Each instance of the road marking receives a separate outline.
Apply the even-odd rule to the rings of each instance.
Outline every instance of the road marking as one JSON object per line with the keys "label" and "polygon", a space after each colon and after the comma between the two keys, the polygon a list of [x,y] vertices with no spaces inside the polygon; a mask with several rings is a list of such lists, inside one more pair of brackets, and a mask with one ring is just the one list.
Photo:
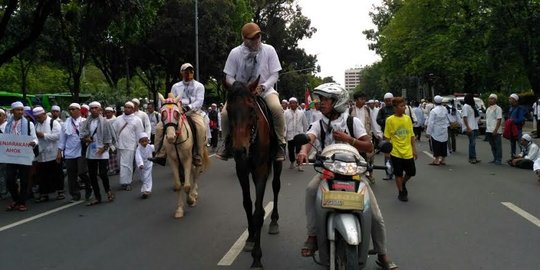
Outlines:
{"label": "road marking", "polygon": [[4,231],[17,226],[40,218],[54,213],[68,208],[82,203],[85,201],[77,201],[79,202],[74,202],[51,210],[25,219],[19,221],[2,227],[0,227],[0,232]]}
{"label": "road marking", "polygon": [[431,153],[427,151],[424,151],[422,152],[431,158],[434,159],[434,157]]}
{"label": "road marking", "polygon": [[209,157],[217,156],[215,155],[217,154],[213,154],[209,155]]}
{"label": "road marking", "polygon": [[507,207],[511,210],[515,212],[519,215],[526,219],[538,227],[540,227],[540,219],[539,219],[522,209],[512,203],[508,202],[500,202]]}
{"label": "road marking", "polygon": [[[219,266],[230,266],[234,262],[237,257],[242,251],[248,236],[248,230],[246,229],[237,240],[230,249],[217,264]],[[265,210],[265,214],[264,219],[266,219],[270,214],[273,209],[272,210],[273,205],[273,201],[270,201],[266,206],[264,209]]]}

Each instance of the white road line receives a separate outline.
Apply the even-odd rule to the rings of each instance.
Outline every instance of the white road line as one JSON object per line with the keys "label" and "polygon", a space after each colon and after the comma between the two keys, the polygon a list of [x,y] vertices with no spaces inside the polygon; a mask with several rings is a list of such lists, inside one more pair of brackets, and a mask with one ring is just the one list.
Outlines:
{"label": "white road line", "polygon": [[[242,251],[248,236],[248,230],[246,229],[237,240],[230,249],[217,264],[219,266],[230,266]],[[272,210],[273,205],[273,201],[270,201],[266,206],[264,210],[265,210],[265,214],[264,219],[266,219],[270,214]]]}
{"label": "white road line", "polygon": [[540,219],[539,219],[522,209],[512,203],[508,202],[500,202],[507,207],[511,210],[515,212],[519,215],[526,219],[538,227],[540,227]]}
{"label": "white road line", "polygon": [[209,155],[209,157],[217,156],[215,155],[217,154],[213,154]]}
{"label": "white road line", "polygon": [[65,209],[82,203],[85,202],[82,200],[80,201],[71,203],[48,211],[19,221],[2,227],[0,227],[0,232],[4,231],[17,226],[40,218],[54,213]]}
{"label": "white road line", "polygon": [[427,151],[424,151],[422,152],[431,158],[434,159],[434,157],[431,153]]}

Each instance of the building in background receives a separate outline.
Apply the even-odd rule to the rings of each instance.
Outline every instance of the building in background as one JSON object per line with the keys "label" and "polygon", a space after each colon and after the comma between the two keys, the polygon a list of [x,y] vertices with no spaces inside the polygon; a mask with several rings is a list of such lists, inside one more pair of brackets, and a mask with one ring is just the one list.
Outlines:
{"label": "building in background", "polygon": [[348,91],[352,91],[360,82],[360,74],[362,70],[362,68],[353,68],[345,70],[345,89]]}

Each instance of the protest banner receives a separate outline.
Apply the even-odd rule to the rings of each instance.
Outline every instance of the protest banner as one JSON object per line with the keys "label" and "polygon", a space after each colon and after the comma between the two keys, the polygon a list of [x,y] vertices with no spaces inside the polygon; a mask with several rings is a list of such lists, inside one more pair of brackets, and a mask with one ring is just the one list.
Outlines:
{"label": "protest banner", "polygon": [[0,163],[16,164],[25,165],[31,165],[34,158],[33,147],[29,145],[33,141],[31,136],[26,135],[4,134],[0,134]]}

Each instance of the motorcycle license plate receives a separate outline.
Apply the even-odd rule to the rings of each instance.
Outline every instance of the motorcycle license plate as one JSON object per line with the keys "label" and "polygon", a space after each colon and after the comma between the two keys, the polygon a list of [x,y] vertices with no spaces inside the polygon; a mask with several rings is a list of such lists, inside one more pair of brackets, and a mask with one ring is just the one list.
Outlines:
{"label": "motorcycle license plate", "polygon": [[324,191],[322,194],[322,208],[328,208],[344,210],[363,210],[364,206],[363,201],[363,195],[355,192],[333,191]]}

